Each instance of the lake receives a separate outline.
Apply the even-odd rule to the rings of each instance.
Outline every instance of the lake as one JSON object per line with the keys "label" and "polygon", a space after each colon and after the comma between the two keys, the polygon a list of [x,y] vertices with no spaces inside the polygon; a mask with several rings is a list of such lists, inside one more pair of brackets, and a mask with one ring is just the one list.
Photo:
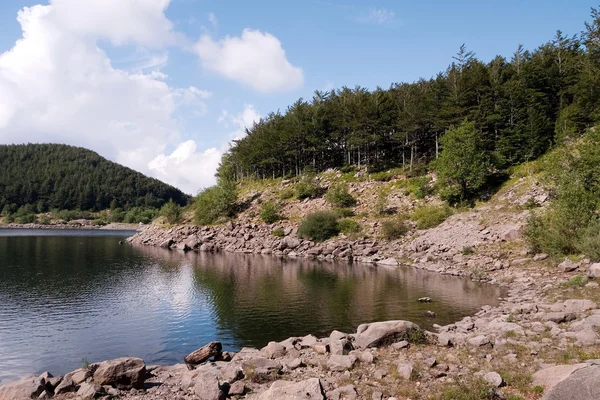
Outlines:
{"label": "lake", "polygon": [[[172,364],[180,362],[185,355],[210,341],[220,340],[226,349],[234,351],[244,346],[260,347],[271,341],[309,334],[325,336],[335,329],[353,333],[360,323],[405,318],[429,329],[433,323],[444,325],[475,312],[483,305],[496,305],[501,292],[497,287],[405,267],[389,268],[366,265],[283,259],[256,255],[190,253],[118,243],[133,232],[86,230],[34,230],[0,229],[0,383],[47,370],[55,374],[62,374],[80,367],[84,360],[95,362],[123,356],[139,356],[149,364]],[[424,310],[434,311],[438,316],[433,319],[422,316]],[[434,303],[418,303],[417,299],[426,296],[433,298]]]}

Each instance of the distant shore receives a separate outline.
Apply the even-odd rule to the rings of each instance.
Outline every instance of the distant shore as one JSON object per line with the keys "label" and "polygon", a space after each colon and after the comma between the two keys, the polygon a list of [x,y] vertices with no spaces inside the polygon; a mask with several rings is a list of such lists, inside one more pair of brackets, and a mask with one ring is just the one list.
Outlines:
{"label": "distant shore", "polygon": [[140,231],[145,225],[122,223],[111,223],[103,226],[97,225],[77,223],[55,224],[39,224],[31,223],[25,224],[11,223],[9,224],[0,224],[0,229],[54,229],[77,230],[85,230],[89,229],[98,230],[115,230]]}

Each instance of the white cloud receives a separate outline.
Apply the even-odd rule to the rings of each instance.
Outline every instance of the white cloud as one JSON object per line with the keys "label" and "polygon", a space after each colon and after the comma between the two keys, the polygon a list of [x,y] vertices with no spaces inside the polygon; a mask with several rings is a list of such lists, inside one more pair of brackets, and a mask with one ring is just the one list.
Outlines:
{"label": "white cloud", "polygon": [[201,189],[213,185],[216,181],[214,174],[220,161],[222,154],[222,150],[211,148],[201,152],[197,152],[197,144],[193,139],[179,144],[175,150],[169,155],[161,154],[156,157],[148,164],[150,169],[154,172],[157,177],[178,187],[188,194],[195,194]]}
{"label": "white cloud", "polygon": [[232,124],[237,128],[235,131],[231,132],[228,136],[230,140],[237,140],[243,138],[246,134],[246,129],[251,127],[261,119],[261,115],[258,113],[253,105],[246,104],[241,112],[236,115],[230,115],[227,110],[223,110],[218,119],[218,123],[224,123],[227,128]]}
{"label": "white cloud", "polygon": [[[95,150],[104,156],[145,173],[159,171],[150,168],[149,161],[164,153],[167,143],[178,143],[181,139],[180,128],[175,113],[183,107],[199,114],[206,112],[205,101],[211,94],[195,87],[173,88],[166,83],[167,76],[157,69],[147,73],[115,68],[103,50],[96,45],[98,41],[107,39],[116,44],[130,43],[137,46],[166,44],[172,36],[170,24],[163,12],[168,4],[168,0],[54,0],[45,6],[38,5],[21,10],[17,16],[24,35],[10,50],[0,54],[0,143],[55,142],[81,146]],[[194,179],[189,172],[176,169],[167,181],[176,184]],[[203,172],[193,172],[198,175],[196,186],[200,186],[204,177]],[[214,154],[207,150],[204,154],[211,160]],[[205,165],[214,167],[213,161]]]}
{"label": "white cloud", "polygon": [[217,27],[218,25],[218,20],[216,16],[213,12],[210,12],[208,16],[208,19],[210,23],[211,23],[213,27]]}
{"label": "white cloud", "polygon": [[301,68],[292,65],[288,60],[279,40],[269,33],[263,33],[257,30],[245,29],[240,37],[232,37],[228,36],[218,42],[213,40],[209,35],[203,35],[195,46],[195,51],[199,55],[203,67],[230,79],[246,84],[262,92],[271,92],[295,89],[303,84],[303,72]]}
{"label": "white cloud", "polygon": [[396,19],[396,15],[394,11],[389,10],[382,8],[371,8],[368,12],[358,17],[357,20],[358,22],[365,23],[384,24],[394,22]]}

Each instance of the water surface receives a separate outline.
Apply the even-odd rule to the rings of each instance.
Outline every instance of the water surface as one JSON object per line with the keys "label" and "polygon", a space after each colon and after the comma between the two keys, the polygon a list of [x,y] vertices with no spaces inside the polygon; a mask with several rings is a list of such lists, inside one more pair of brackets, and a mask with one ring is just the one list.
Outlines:
{"label": "water surface", "polygon": [[[84,358],[92,362],[129,355],[141,357],[149,364],[167,364],[180,362],[183,356],[212,340],[220,340],[226,349],[235,350],[245,346],[263,346],[269,341],[308,334],[327,335],[333,328],[352,333],[360,323],[390,319],[407,319],[426,327],[453,322],[487,304],[496,304],[501,293],[495,286],[478,284],[465,279],[435,274],[408,268],[384,268],[358,264],[351,265],[301,260],[283,260],[268,256],[190,253],[118,244],[132,232],[0,229],[0,382],[48,370],[58,375],[80,367]],[[433,304],[421,304],[415,300],[424,296],[433,297]],[[437,318],[431,319],[421,316],[424,310],[436,311]]]}

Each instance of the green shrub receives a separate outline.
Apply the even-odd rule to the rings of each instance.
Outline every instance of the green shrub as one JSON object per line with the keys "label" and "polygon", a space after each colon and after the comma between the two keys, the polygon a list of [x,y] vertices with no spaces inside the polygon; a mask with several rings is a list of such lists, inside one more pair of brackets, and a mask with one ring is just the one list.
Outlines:
{"label": "green shrub", "polygon": [[440,206],[422,206],[416,209],[410,218],[417,223],[417,229],[429,229],[439,225],[451,215],[452,215],[452,209],[446,205]]}
{"label": "green shrub", "polygon": [[272,231],[272,235],[276,237],[280,237],[280,238],[285,236],[285,233],[283,229],[281,228],[277,228]]}
{"label": "green shrub", "polygon": [[325,199],[331,204],[338,207],[354,207],[357,202],[355,198],[349,193],[349,189],[347,184],[343,183],[339,183],[330,187],[325,196]]}
{"label": "green shrub", "polygon": [[346,218],[355,216],[355,214],[353,210],[349,208],[337,208],[333,209],[333,211],[339,219],[340,218]]}
{"label": "green shrub", "polygon": [[169,202],[164,204],[160,211],[160,215],[166,218],[170,224],[178,224],[181,220],[182,212],[181,207],[174,203],[172,199]]}
{"label": "green shrub", "polygon": [[290,188],[284,188],[279,192],[279,196],[278,196],[280,200],[286,200],[294,197],[295,193],[294,189]]}
{"label": "green shrub", "polygon": [[461,252],[464,255],[470,255],[474,254],[474,250],[473,247],[467,246],[465,248],[464,246]]}
{"label": "green shrub", "polygon": [[133,207],[124,214],[123,222],[128,223],[141,223],[148,224],[158,216],[158,210],[154,208],[150,207]]}
{"label": "green shrub", "polygon": [[92,221],[92,225],[95,226],[102,226],[106,225],[106,221],[102,219],[95,219]]}
{"label": "green shrub", "polygon": [[346,165],[340,168],[340,172],[343,174],[353,173],[357,171],[356,166],[352,165]]}
{"label": "green shrub", "polygon": [[234,182],[227,181],[205,189],[200,192],[196,198],[195,203],[195,221],[200,225],[208,225],[216,222],[219,218],[232,216],[235,210],[235,203],[237,199],[237,193]]}
{"label": "green shrub", "polygon": [[46,225],[50,224],[51,220],[51,218],[47,215],[41,215],[38,219],[38,221],[37,222],[42,225]]}
{"label": "green shrub", "polygon": [[359,223],[351,219],[347,218],[339,221],[338,224],[340,232],[346,234],[346,235],[358,233],[361,231],[361,227]]}
{"label": "green shrub", "polygon": [[36,215],[34,214],[25,214],[21,215],[15,216],[15,222],[20,224],[24,224],[33,223],[36,221]]}
{"label": "green shrub", "polygon": [[295,196],[298,200],[302,200],[307,198],[311,198],[316,196],[319,190],[319,186],[315,183],[315,179],[314,175],[309,173],[310,174],[303,175],[300,180],[295,186]]}
{"label": "green shrub", "polygon": [[410,229],[405,220],[401,218],[393,218],[382,221],[381,225],[382,231],[382,236],[387,239],[393,240],[394,239],[398,239],[404,236]]}
{"label": "green shrub", "polygon": [[111,209],[110,214],[108,218],[108,221],[114,223],[118,223],[123,222],[123,221],[125,217],[125,212],[120,208],[114,208],[116,209]]}
{"label": "green shrub", "polygon": [[302,221],[298,229],[298,236],[315,241],[323,241],[337,235],[340,231],[336,214],[330,211],[319,211],[310,214]]}
{"label": "green shrub", "polygon": [[282,219],[280,213],[280,207],[276,202],[268,201],[263,204],[260,214],[260,219],[266,223],[271,224],[276,222]]}
{"label": "green shrub", "polygon": [[378,190],[377,199],[375,203],[374,210],[376,215],[380,216],[388,214],[388,206],[389,188],[384,187]]}
{"label": "green shrub", "polygon": [[413,195],[416,199],[423,199],[427,196],[432,194],[434,192],[432,187],[429,185],[430,179],[426,176],[420,176],[418,177],[409,178],[407,182],[407,189],[408,193]]}
{"label": "green shrub", "polygon": [[381,171],[383,172],[378,172],[370,174],[369,177],[373,180],[377,181],[386,182],[392,180],[396,175],[396,173],[392,171]]}

